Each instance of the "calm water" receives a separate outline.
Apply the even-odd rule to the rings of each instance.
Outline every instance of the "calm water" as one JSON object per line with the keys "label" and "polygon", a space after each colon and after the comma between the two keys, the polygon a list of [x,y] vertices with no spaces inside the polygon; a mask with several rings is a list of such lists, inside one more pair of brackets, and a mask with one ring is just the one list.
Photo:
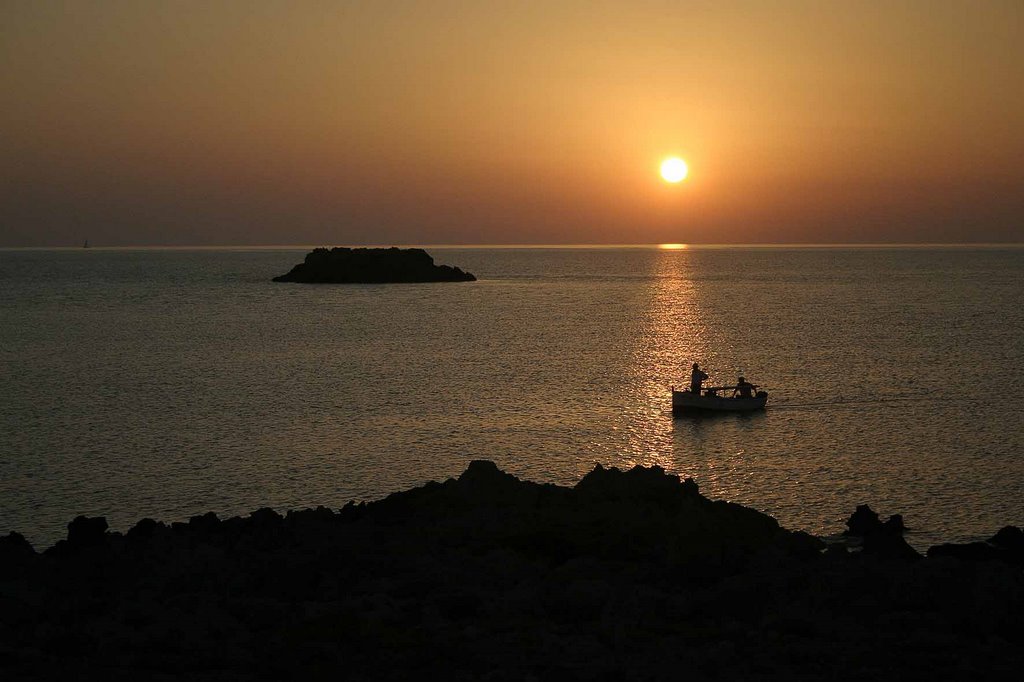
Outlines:
{"label": "calm water", "polygon": [[[42,547],[63,536],[65,523],[76,514],[104,515],[121,531],[143,516],[175,521],[208,510],[230,516],[268,505],[282,510],[321,504],[335,507],[460,473],[471,458],[490,458],[517,476],[571,484],[595,465],[655,464],[698,480],[704,493],[766,510],[788,527],[834,533],[858,502],[884,513],[904,513],[915,545],[988,536],[1005,523],[1024,525],[1024,250],[1012,248],[696,249],[681,251],[635,249],[433,249],[436,260],[474,271],[482,280],[467,284],[314,286],[270,283],[302,258],[304,250],[0,251],[0,532],[17,529]],[[672,420],[668,386],[685,383],[688,365],[696,359],[720,382],[733,382],[738,372],[772,392],[767,412],[758,415]]]}

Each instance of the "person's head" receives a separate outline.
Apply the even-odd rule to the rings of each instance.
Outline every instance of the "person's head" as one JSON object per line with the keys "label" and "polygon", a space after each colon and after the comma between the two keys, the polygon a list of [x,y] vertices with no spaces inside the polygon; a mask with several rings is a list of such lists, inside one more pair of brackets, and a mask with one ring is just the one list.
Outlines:
{"label": "person's head", "polygon": [[745,379],[742,375],[738,378],[738,382],[741,383],[745,383]]}
{"label": "person's head", "polygon": [[698,363],[694,362],[692,366],[693,369],[695,370],[699,368],[698,365]]}

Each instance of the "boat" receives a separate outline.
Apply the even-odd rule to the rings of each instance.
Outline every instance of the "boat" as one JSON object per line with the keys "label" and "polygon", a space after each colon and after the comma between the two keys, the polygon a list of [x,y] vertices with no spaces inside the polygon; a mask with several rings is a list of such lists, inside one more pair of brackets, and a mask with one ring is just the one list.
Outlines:
{"label": "boat", "polygon": [[767,391],[757,391],[753,397],[729,397],[718,395],[719,391],[733,391],[736,386],[708,387],[703,394],[689,391],[677,391],[672,387],[672,408],[674,416],[712,412],[750,412],[764,409],[766,405],[768,396]]}

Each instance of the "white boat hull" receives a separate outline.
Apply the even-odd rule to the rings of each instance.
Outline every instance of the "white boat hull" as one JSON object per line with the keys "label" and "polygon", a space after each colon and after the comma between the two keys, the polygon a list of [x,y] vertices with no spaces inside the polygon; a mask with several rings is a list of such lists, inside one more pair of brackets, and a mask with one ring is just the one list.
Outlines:
{"label": "white boat hull", "polygon": [[700,395],[686,391],[676,391],[672,390],[672,406],[674,415],[704,412],[747,412],[759,410],[765,407],[768,396],[766,392],[759,392],[755,398],[740,398]]}

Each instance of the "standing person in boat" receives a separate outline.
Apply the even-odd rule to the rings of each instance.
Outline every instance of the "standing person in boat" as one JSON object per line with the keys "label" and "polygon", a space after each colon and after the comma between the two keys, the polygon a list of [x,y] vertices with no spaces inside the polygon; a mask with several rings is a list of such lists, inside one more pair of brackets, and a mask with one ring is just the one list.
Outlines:
{"label": "standing person in boat", "polygon": [[753,392],[756,387],[745,380],[743,376],[738,377],[738,381],[733,393],[733,398],[739,397],[742,398],[754,398]]}
{"label": "standing person in boat", "polygon": [[702,381],[710,377],[700,369],[698,363],[694,362],[692,366],[691,381],[691,393],[698,395],[700,395]]}

